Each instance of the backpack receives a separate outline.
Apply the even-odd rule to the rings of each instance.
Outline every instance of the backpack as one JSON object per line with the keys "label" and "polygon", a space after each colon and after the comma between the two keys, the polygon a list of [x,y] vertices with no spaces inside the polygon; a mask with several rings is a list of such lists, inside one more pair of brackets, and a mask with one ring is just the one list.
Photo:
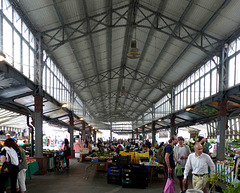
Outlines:
{"label": "backpack", "polygon": [[163,164],[165,163],[165,154],[164,156],[165,152],[165,146],[164,145],[160,147],[156,155],[157,160],[158,158],[158,163]]}

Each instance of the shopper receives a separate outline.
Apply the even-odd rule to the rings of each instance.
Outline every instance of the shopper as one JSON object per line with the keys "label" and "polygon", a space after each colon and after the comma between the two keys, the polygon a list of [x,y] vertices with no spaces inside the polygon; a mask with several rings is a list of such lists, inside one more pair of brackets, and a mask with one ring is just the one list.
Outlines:
{"label": "shopper", "polygon": [[188,158],[185,167],[184,175],[184,179],[183,181],[185,185],[187,182],[187,177],[190,170],[191,168],[192,170],[193,177],[192,180],[193,188],[195,189],[202,190],[205,192],[203,193],[207,193],[206,185],[208,180],[208,165],[210,168],[211,176],[214,171],[215,173],[215,166],[212,160],[208,154],[203,153],[203,148],[201,144],[200,143],[196,143],[194,147],[194,149],[195,153],[191,153]]}
{"label": "shopper", "polygon": [[202,145],[203,149],[203,153],[209,154],[209,149],[207,145],[204,143],[208,140],[202,136],[198,136],[197,139],[196,143],[200,143]]}
{"label": "shopper", "polygon": [[4,146],[1,151],[1,155],[0,162],[4,163],[6,161],[11,163],[11,165],[12,171],[8,173],[1,173],[0,178],[0,193],[4,193],[5,185],[5,184],[9,177],[10,177],[11,185],[11,193],[16,193],[16,189],[17,177],[19,171],[18,164],[19,166],[19,161],[17,153],[18,150],[19,152],[19,149],[17,145],[13,139],[9,138],[5,140],[4,145]]}
{"label": "shopper", "polygon": [[88,144],[89,153],[92,153],[93,149],[92,146],[93,148],[93,141],[91,139]]}
{"label": "shopper", "polygon": [[[19,170],[17,178],[17,182],[16,189],[17,187],[17,192],[24,193],[26,190],[26,183],[25,185],[26,177],[26,172],[28,168],[28,164],[27,163],[24,149],[21,147],[19,147],[21,159],[21,162],[19,162]],[[17,143],[17,139],[15,142]]]}
{"label": "shopper", "polygon": [[71,149],[70,148],[68,139],[65,139],[64,144],[64,154],[66,162],[66,169],[69,169],[69,160],[71,157]]}
{"label": "shopper", "polygon": [[234,171],[234,181],[232,182],[237,183],[239,183],[240,181],[240,175],[239,177],[240,171],[240,148],[238,148],[236,149],[236,153],[235,157],[236,155],[235,163],[233,168],[230,172],[229,174],[230,176],[233,171]]}
{"label": "shopper", "polygon": [[[175,146],[174,149],[173,153],[174,151],[175,162],[176,162],[181,165],[181,166],[183,173],[185,168],[186,162],[188,157],[191,152],[189,146],[185,145],[184,142],[184,138],[180,136],[179,138],[178,136],[178,146]],[[181,176],[177,176],[177,178],[178,178],[181,191],[181,192],[185,192],[183,190],[183,175]],[[186,191],[188,188],[188,180],[184,185],[184,190]]]}
{"label": "shopper", "polygon": [[175,166],[173,147],[177,144],[178,140],[176,136],[171,136],[168,142],[170,143],[165,147],[164,158],[165,156],[164,170],[165,176],[165,180],[163,188],[164,191],[165,185],[166,184],[169,174],[173,180],[173,173],[174,173],[173,171],[175,167]]}

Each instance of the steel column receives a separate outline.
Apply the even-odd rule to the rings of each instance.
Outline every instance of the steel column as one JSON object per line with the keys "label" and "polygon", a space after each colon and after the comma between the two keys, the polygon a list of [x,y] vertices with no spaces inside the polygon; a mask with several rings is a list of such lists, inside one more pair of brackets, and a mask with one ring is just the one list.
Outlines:
{"label": "steel column", "polygon": [[70,137],[70,147],[73,151],[73,137],[74,123],[74,119],[72,114],[69,115],[70,123],[69,129]]}
{"label": "steel column", "polygon": [[175,135],[176,130],[175,121],[175,117],[172,117],[171,120],[170,135],[171,136]]}
{"label": "steel column", "polygon": [[112,142],[112,121],[110,124],[110,139]]}
{"label": "steel column", "polygon": [[82,121],[82,140],[86,139],[86,132],[85,127],[85,123],[86,122]]}
{"label": "steel column", "polygon": [[152,123],[152,146],[155,147],[156,137],[156,128],[155,127],[156,123],[154,120]]}
{"label": "steel column", "polygon": [[223,161],[224,159],[225,161],[225,132],[227,128],[228,119],[227,118],[227,101],[225,98],[223,101],[219,103],[219,113],[218,118],[217,135],[217,160]]}
{"label": "steel column", "polygon": [[146,127],[142,126],[142,130],[143,142],[144,144],[145,138],[145,128]]}
{"label": "steel column", "polygon": [[38,157],[42,157],[43,155],[43,142],[42,131],[43,113],[43,97],[42,97],[38,94],[37,93],[34,97],[35,103],[35,110],[33,114],[34,115],[34,119],[35,135],[35,156]]}

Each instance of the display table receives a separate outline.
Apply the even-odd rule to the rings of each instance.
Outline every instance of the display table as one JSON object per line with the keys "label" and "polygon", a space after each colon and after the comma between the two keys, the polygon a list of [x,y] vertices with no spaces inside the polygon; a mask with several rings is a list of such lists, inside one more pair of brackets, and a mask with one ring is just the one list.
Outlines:
{"label": "display table", "polygon": [[52,158],[47,158],[47,168],[48,170],[55,169],[56,165],[55,167],[55,159],[57,158],[54,157],[50,157]]}
{"label": "display table", "polygon": [[39,170],[39,166],[37,161],[35,161],[33,162],[28,164],[28,168],[26,172],[26,178],[31,178],[31,176]]}
{"label": "display table", "polygon": [[153,176],[154,172],[157,167],[163,167],[163,165],[159,163],[155,162],[154,163],[146,162],[140,162],[140,164],[145,166],[148,170],[149,182],[152,182],[153,180]]}
{"label": "display table", "polygon": [[222,163],[218,163],[216,164],[217,168],[217,172],[220,173],[222,172],[223,175],[227,175],[227,177],[225,179],[227,183],[229,183],[233,182],[234,176],[234,172],[231,173],[231,175],[229,175],[230,171],[232,170],[233,166],[227,166]]}

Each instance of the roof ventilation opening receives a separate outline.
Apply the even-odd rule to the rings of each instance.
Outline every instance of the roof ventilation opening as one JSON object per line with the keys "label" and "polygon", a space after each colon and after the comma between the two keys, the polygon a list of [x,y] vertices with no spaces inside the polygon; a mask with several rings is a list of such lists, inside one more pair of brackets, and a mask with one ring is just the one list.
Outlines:
{"label": "roof ventilation opening", "polygon": [[131,59],[135,59],[139,58],[141,54],[140,53],[139,51],[138,53],[138,49],[136,45],[137,44],[136,40],[131,40],[131,45],[130,52],[127,53],[127,57]]}

